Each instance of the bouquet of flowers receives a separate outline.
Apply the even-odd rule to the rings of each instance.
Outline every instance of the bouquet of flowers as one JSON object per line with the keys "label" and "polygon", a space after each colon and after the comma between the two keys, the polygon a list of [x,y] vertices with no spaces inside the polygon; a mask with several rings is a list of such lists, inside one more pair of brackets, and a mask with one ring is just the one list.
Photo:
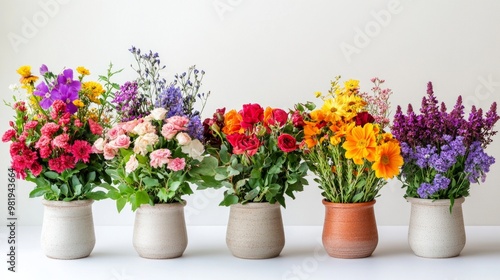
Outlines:
{"label": "bouquet of flowers", "polygon": [[96,146],[108,162],[107,171],[118,187],[109,191],[108,196],[117,201],[117,208],[120,212],[127,202],[131,202],[132,210],[136,210],[141,204],[150,204],[179,202],[183,203],[182,196],[193,193],[189,183],[199,184],[214,177],[217,160],[205,154],[203,139],[203,126],[200,119],[200,112],[193,108],[198,97],[204,105],[209,95],[198,93],[204,72],[191,67],[187,73],[176,75],[173,83],[167,84],[165,79],[161,78],[159,72],[165,66],[160,66],[159,54],[150,52],[142,55],[140,49],[133,47],[130,50],[137,62],[138,78],[121,86],[113,101],[119,114],[120,122],[109,130],[104,138],[99,139]]}
{"label": "bouquet of flowers", "polygon": [[430,199],[450,199],[452,204],[455,198],[468,196],[471,183],[483,182],[490,167],[495,161],[493,157],[486,154],[485,149],[492,140],[491,137],[497,133],[493,128],[499,117],[496,111],[496,103],[492,104],[490,109],[483,118],[483,111],[473,106],[467,120],[464,115],[464,108],[460,95],[452,111],[448,113],[444,102],[439,106],[438,101],[433,92],[432,83],[428,82],[427,96],[422,99],[420,114],[416,114],[409,103],[406,116],[398,105],[394,120],[394,124],[392,130],[395,136],[401,143],[402,152],[404,163],[399,179],[403,182],[403,186],[406,190],[405,197],[410,197]]}
{"label": "bouquet of flowers", "polygon": [[[83,81],[91,72],[83,67],[76,67],[79,76],[75,79],[73,69],[65,69],[57,75],[50,71],[46,65],[41,65],[40,70],[43,81],[35,85],[39,78],[31,74],[31,66],[22,66],[17,71],[21,76],[21,88],[27,92],[26,101],[17,101],[15,97],[13,107],[16,113],[15,120],[9,122],[11,129],[5,132],[2,138],[3,142],[12,142],[10,146],[11,164],[18,178],[36,183],[36,188],[30,193],[30,197],[43,196],[47,200],[69,201],[87,199],[101,199],[107,197],[103,191],[96,191],[95,187],[100,185],[106,187],[101,180],[110,181],[108,176],[104,171],[104,157],[93,148],[95,141],[101,137],[104,131],[110,124],[110,104],[108,99],[112,96],[112,91],[117,85],[110,82],[110,78],[116,73],[111,71],[111,64],[108,70],[107,76],[100,76],[100,80],[104,82],[104,86],[96,81]],[[19,86],[13,86],[14,90],[19,91]]]}
{"label": "bouquet of flowers", "polygon": [[303,118],[304,139],[306,144],[303,148],[303,156],[312,171],[319,177],[315,180],[323,191],[322,195],[328,202],[344,203],[368,202],[377,197],[379,191],[386,181],[399,173],[399,169],[403,163],[398,142],[390,133],[384,130],[390,121],[387,117],[389,105],[388,99],[393,92],[389,89],[382,89],[381,85],[384,81],[377,78],[371,79],[375,86],[371,89],[375,94],[360,93],[358,80],[349,80],[344,83],[344,88],[339,85],[340,76],[331,82],[331,87],[327,95],[317,92],[316,97],[323,99],[323,105],[317,109],[314,103],[297,104],[296,109]]}
{"label": "bouquet of flowers", "polygon": [[[302,134],[300,128],[302,124],[295,114],[288,113],[281,109],[268,107],[264,109],[260,104],[245,104],[240,111],[232,110],[226,113],[225,108],[216,110],[212,118],[204,120],[205,136],[209,152],[217,158],[220,166],[216,170],[215,180],[220,180],[227,189],[224,193],[224,198],[220,205],[228,206],[236,203],[259,202],[279,203],[285,208],[285,194],[294,199],[294,192],[303,190],[303,186],[309,184],[305,178],[308,170],[307,164],[301,161],[300,146],[302,142]],[[220,186],[215,183],[207,187]]]}

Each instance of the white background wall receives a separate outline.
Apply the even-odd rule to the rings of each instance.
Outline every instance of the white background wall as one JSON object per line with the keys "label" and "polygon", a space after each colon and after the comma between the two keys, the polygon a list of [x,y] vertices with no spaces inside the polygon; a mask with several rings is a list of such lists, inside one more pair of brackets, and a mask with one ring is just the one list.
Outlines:
{"label": "white background wall", "polygon": [[[416,1],[402,0],[352,1],[245,0],[134,1],[64,0],[14,1],[0,1],[0,98],[10,100],[11,96],[8,86],[18,81],[17,67],[28,64],[36,71],[42,63],[54,70],[83,65],[90,69],[94,79],[104,72],[110,61],[125,71],[115,80],[120,83],[135,77],[129,66],[134,60],[127,50],[131,45],[159,52],[167,67],[164,74],[168,78],[194,64],[207,72],[203,88],[213,92],[203,116],[208,117],[219,107],[238,108],[244,103],[257,102],[265,106],[289,108],[296,102],[314,99],[313,91],[327,91],[330,79],[337,75],[361,80],[362,90],[368,91],[371,86],[369,79],[376,76],[386,79],[386,85],[394,90],[391,104],[405,106],[410,102],[418,108],[428,81],[433,81],[436,95],[451,107],[460,93],[468,105],[475,104],[487,109],[493,101],[499,101],[500,87],[500,2],[495,0],[483,1]],[[471,195],[463,206],[466,225],[500,225],[500,184],[500,164],[496,163],[491,171],[485,184],[472,186]],[[189,225],[226,225],[229,209],[217,206],[223,194],[213,191],[199,191],[187,198],[186,214]],[[322,225],[323,214],[320,191],[311,179],[311,185],[294,200],[288,200],[288,207],[283,211],[284,225]],[[410,206],[403,198],[404,191],[394,179],[383,189],[375,207],[379,225],[407,225]],[[21,225],[41,225],[43,209],[39,198],[29,200],[28,193],[34,188],[31,183],[19,182],[17,193],[17,213]],[[113,201],[100,201],[93,204],[95,225],[133,225],[133,215],[128,206],[121,214],[117,214]],[[0,143],[0,186],[6,186],[9,162],[8,145]],[[2,133],[8,128],[7,123],[14,113],[6,107],[2,107],[0,129]],[[6,187],[0,187],[0,217],[6,217]],[[500,140],[498,136],[487,151],[498,159],[500,155]]]}

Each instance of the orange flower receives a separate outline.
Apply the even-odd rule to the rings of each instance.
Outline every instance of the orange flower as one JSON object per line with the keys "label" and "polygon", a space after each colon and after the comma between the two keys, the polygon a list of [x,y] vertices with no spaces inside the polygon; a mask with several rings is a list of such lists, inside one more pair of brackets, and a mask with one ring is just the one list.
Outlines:
{"label": "orange flower", "polygon": [[372,166],[372,169],[375,170],[375,177],[387,179],[392,178],[399,173],[399,169],[403,164],[403,159],[400,153],[400,147],[398,143],[390,141],[378,147],[377,148],[376,159]]}
{"label": "orange flower", "polygon": [[222,130],[224,134],[228,135],[236,133],[240,133],[240,134],[244,132],[244,130],[241,126],[242,117],[237,111],[233,109],[225,114],[224,117],[224,126]]}
{"label": "orange flower", "polygon": [[377,144],[376,141],[373,124],[367,122],[363,127],[359,126],[355,126],[346,136],[346,140],[342,146],[346,151],[345,157],[349,159],[353,159],[356,164],[362,164],[364,158],[371,162],[375,159],[376,149]]}
{"label": "orange flower", "polygon": [[315,122],[311,122],[305,121],[304,130],[304,140],[308,147],[309,148],[313,147],[314,146],[318,143],[317,136],[321,131],[317,126]]}

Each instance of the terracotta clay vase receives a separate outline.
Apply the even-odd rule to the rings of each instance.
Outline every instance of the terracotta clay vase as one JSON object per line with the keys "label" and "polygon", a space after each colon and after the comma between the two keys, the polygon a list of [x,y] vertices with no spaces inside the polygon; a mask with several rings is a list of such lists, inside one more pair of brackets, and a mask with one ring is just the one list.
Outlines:
{"label": "terracotta clay vase", "polygon": [[180,203],[169,203],[167,204],[157,204],[153,206],[146,204],[141,205],[136,211],[133,235],[133,245],[138,254],[143,258],[156,259],[167,259],[181,257],[187,247],[188,241],[184,213],[184,205]]}
{"label": "terracotta clay vase", "polygon": [[253,259],[264,259],[277,257],[284,247],[285,241],[284,231],[281,213],[281,207],[279,203],[272,204],[266,202],[260,203],[235,204],[230,206],[230,212],[226,236],[226,243],[232,254],[238,258]]}
{"label": "terracotta clay vase", "polygon": [[415,198],[407,198],[407,201],[411,203],[411,210],[408,237],[409,245],[415,255],[428,258],[446,258],[458,256],[466,244],[466,236],[462,208],[464,197],[454,199],[454,205],[450,212],[450,199],[436,199],[438,200]]}
{"label": "terracotta clay vase", "polygon": [[357,203],[334,203],[323,200],[325,207],[325,217],[322,238],[324,248],[330,256],[337,258],[362,258],[370,256],[374,251],[378,243],[378,234],[374,210],[375,200],[369,202]]}
{"label": "terracotta clay vase", "polygon": [[66,201],[54,201],[42,200],[44,207],[44,211],[41,238],[41,243],[42,249],[47,257],[58,259],[76,259],[88,257],[92,251],[96,243],[94,228],[92,209],[93,200],[83,200],[64,202]]}

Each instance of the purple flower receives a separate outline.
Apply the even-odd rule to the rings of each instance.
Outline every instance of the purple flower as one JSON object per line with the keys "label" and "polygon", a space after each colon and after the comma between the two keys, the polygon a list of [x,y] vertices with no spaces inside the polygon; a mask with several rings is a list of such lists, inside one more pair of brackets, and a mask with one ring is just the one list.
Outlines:
{"label": "purple flower", "polygon": [[490,166],[495,163],[495,159],[493,157],[486,154],[479,141],[475,141],[477,142],[473,142],[470,148],[469,153],[465,162],[465,170],[468,174],[469,181],[472,183],[479,183],[479,179],[481,179],[481,182],[484,182],[486,178],[486,173],[490,171]]}
{"label": "purple flower", "polygon": [[189,123],[188,124],[188,133],[193,139],[197,139],[203,142],[203,136],[204,130],[203,125],[199,116],[195,116],[191,118]]}
{"label": "purple flower", "polygon": [[75,80],[73,80],[73,70],[71,69],[65,69],[62,74],[59,75],[57,79],[58,85],[65,85],[69,87],[74,88],[77,92],[80,90],[81,84],[79,81]]}
{"label": "purple flower", "polygon": [[39,70],[40,71],[40,75],[44,76],[48,71],[49,73],[48,68],[45,64],[42,64],[42,65]]}
{"label": "purple flower", "polygon": [[53,96],[45,82],[43,82],[38,85],[33,93],[34,95],[41,96],[42,100],[40,101],[40,105],[43,109],[47,110],[57,98]]}
{"label": "purple flower", "polygon": [[432,184],[428,183],[422,183],[418,189],[417,190],[418,195],[422,198],[428,198],[437,192],[441,190],[443,190],[447,189],[451,181],[451,180],[447,178],[441,174],[437,173],[439,174],[436,174],[433,180]]}
{"label": "purple flower", "polygon": [[58,87],[53,90],[52,97],[57,100],[61,100],[66,103],[66,111],[72,114],[76,112],[78,109],[73,103],[73,101],[78,99],[79,98],[78,94],[78,90],[75,90],[75,88],[64,85],[59,85]]}
{"label": "purple flower", "polygon": [[185,116],[184,109],[184,100],[182,94],[181,89],[172,84],[160,93],[157,98],[155,103],[155,107],[160,108],[160,107],[168,110],[167,117],[178,116]]}
{"label": "purple flower", "polygon": [[111,101],[116,104],[116,109],[120,114],[120,121],[124,122],[143,117],[149,114],[150,110],[148,109],[150,104],[145,96],[138,91],[138,85],[136,81],[132,82],[127,82],[121,86],[119,91],[115,94],[115,98]]}

